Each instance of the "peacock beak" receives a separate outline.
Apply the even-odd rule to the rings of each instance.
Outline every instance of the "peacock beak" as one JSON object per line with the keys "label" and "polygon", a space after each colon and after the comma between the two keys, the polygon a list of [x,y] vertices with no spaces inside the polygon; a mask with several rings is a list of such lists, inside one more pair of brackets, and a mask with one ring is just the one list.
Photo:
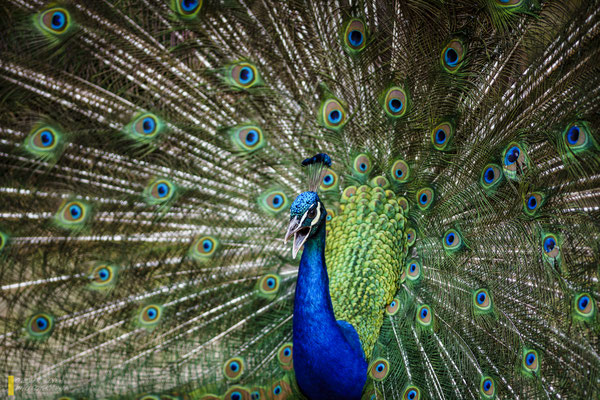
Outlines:
{"label": "peacock beak", "polygon": [[292,235],[294,236],[293,242],[292,255],[295,260],[297,254],[301,248],[308,238],[310,231],[310,227],[304,227],[302,226],[298,217],[294,217],[290,222],[287,232],[284,238],[284,242],[287,242]]}

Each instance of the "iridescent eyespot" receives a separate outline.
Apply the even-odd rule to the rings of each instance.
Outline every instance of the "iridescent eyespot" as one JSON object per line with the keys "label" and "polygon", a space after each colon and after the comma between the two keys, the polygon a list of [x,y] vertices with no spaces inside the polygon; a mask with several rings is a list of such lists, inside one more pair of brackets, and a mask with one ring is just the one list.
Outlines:
{"label": "iridescent eyespot", "polygon": [[575,153],[582,151],[590,147],[594,143],[590,131],[590,129],[587,123],[583,121],[579,121],[569,125],[564,131],[563,134],[563,139],[568,149]]}
{"label": "iridescent eyespot", "polygon": [[419,279],[421,275],[421,271],[422,267],[420,261],[416,259],[410,259],[406,262],[405,269],[406,269],[407,279],[410,281],[415,281]]}
{"label": "iridescent eyespot", "polygon": [[233,357],[225,362],[223,366],[223,373],[226,379],[231,381],[235,381],[239,380],[243,373],[245,368],[244,360],[240,357]]}
{"label": "iridescent eyespot", "polygon": [[202,261],[205,261],[211,258],[219,247],[219,242],[215,237],[209,236],[202,236],[195,240],[192,245],[190,249],[188,254],[194,259]]}
{"label": "iridescent eyespot", "polygon": [[38,22],[37,26],[44,32],[56,35],[64,34],[69,28],[71,24],[71,20],[69,12],[66,9],[58,7],[54,7],[38,14],[37,20]]}
{"label": "iridescent eyespot", "polygon": [[560,252],[559,241],[557,236],[553,234],[549,233],[544,235],[542,240],[543,248],[543,252],[544,256],[550,259],[555,259],[559,256]]}
{"label": "iridescent eyespot", "polygon": [[480,392],[481,394],[484,399],[493,399],[495,396],[495,385],[494,381],[491,377],[487,376],[482,376],[480,386]]}
{"label": "iridescent eyespot", "polygon": [[461,249],[463,245],[462,237],[458,231],[454,229],[450,229],[445,232],[443,239],[443,246],[446,251],[451,252]]}
{"label": "iridescent eyespot", "polygon": [[364,49],[366,45],[366,32],[365,25],[363,21],[359,19],[351,19],[346,25],[344,31],[344,47],[347,52],[351,54],[357,53]]}
{"label": "iridescent eyespot", "polygon": [[473,292],[473,301],[476,311],[481,312],[490,311],[492,308],[492,299],[487,290],[485,289],[480,289]]}
{"label": "iridescent eyespot", "polygon": [[336,173],[332,170],[326,167],[321,174],[321,182],[319,188],[322,191],[332,191],[338,189],[338,177]]}
{"label": "iridescent eyespot", "polygon": [[266,145],[266,141],[264,138],[262,130],[258,125],[242,125],[230,130],[230,138],[236,149],[246,153],[250,153],[260,149]]}
{"label": "iridescent eyespot", "polygon": [[372,167],[371,162],[369,158],[366,154],[359,154],[359,155],[355,157],[353,164],[354,170],[355,173],[359,175],[359,176],[368,174],[371,170]]}
{"label": "iridescent eyespot", "polygon": [[418,323],[422,326],[423,326],[427,327],[431,325],[433,320],[433,317],[431,309],[428,305],[421,305],[417,310],[417,316],[416,318]]}
{"label": "iridescent eyespot", "polygon": [[433,189],[429,188],[423,188],[418,191],[416,195],[417,206],[423,211],[429,209],[433,203],[434,197],[434,193]]}
{"label": "iridescent eyespot", "polygon": [[464,59],[465,47],[462,41],[456,38],[450,41],[443,49],[441,55],[441,63],[444,69],[450,73],[456,73],[462,64]]}
{"label": "iridescent eyespot", "polygon": [[420,398],[420,390],[415,386],[410,385],[404,390],[402,398],[404,400],[419,400]]}
{"label": "iridescent eyespot", "polygon": [[153,304],[152,305],[148,305],[142,308],[140,312],[139,311],[138,321],[142,327],[147,328],[152,328],[156,326],[160,320],[162,315],[162,306]]}
{"label": "iridescent eyespot", "polygon": [[259,198],[259,204],[263,210],[271,214],[278,214],[289,206],[288,200],[286,196],[282,191],[274,190],[263,193]]}
{"label": "iridescent eyespot", "polygon": [[590,320],[594,317],[596,309],[594,300],[589,293],[581,293],[575,296],[574,301],[575,316],[581,319]]}
{"label": "iridescent eyespot", "polygon": [[[264,400],[268,399],[267,393],[264,388],[258,387],[253,387],[250,393],[250,400]],[[204,399],[199,399],[202,400]]]}
{"label": "iridescent eyespot", "polygon": [[393,118],[397,118],[401,117],[405,115],[408,109],[408,96],[405,90],[399,87],[392,87],[388,89],[384,97],[384,109],[388,116]]}
{"label": "iridescent eyespot", "polygon": [[174,7],[172,6],[183,19],[189,19],[193,18],[197,16],[202,6],[203,2],[202,0],[173,0],[172,5],[173,3]]}
{"label": "iridescent eyespot", "polygon": [[348,186],[350,187],[346,187],[342,193],[341,202],[343,204],[349,202],[350,199],[355,196],[357,191],[357,187],[355,186]]}
{"label": "iridescent eyespot", "polygon": [[291,342],[283,345],[279,348],[277,355],[278,360],[283,369],[287,370],[291,370],[293,361],[293,345]]}
{"label": "iridescent eyespot", "polygon": [[63,203],[55,217],[55,222],[61,227],[69,229],[76,229],[82,227],[88,219],[90,211],[88,205],[78,200],[73,200]]}
{"label": "iridescent eyespot", "polygon": [[93,289],[101,289],[110,287],[114,286],[117,270],[117,268],[111,265],[105,264],[99,264],[93,268],[89,277],[91,281],[90,286]]}
{"label": "iridescent eyespot", "polygon": [[235,87],[242,89],[247,89],[258,85],[262,83],[260,76],[256,67],[252,64],[248,62],[240,62],[229,67],[229,77],[228,81]]}
{"label": "iridescent eyespot", "polygon": [[415,229],[411,228],[408,228],[406,231],[406,238],[407,244],[408,246],[412,246],[415,243],[416,239],[416,233]]}
{"label": "iridescent eyespot", "polygon": [[373,187],[379,187],[384,189],[389,187],[389,181],[383,176],[374,176],[369,182],[370,186]]}
{"label": "iridescent eyespot", "polygon": [[173,198],[176,192],[176,188],[174,184],[168,180],[164,179],[155,179],[146,187],[143,194],[145,199],[147,203],[152,205],[164,203]]}
{"label": "iridescent eyespot", "polygon": [[36,125],[36,126],[25,140],[24,147],[26,151],[35,157],[45,159],[56,158],[63,146],[63,135],[56,129],[47,125]]}
{"label": "iridescent eyespot", "polygon": [[535,372],[536,374],[539,370],[540,364],[539,357],[537,351],[528,349],[524,349],[523,354],[522,362],[522,366],[525,372],[531,373]]}
{"label": "iridescent eyespot", "polygon": [[347,117],[346,112],[344,108],[340,102],[336,99],[330,98],[322,103],[320,109],[320,120],[325,128],[333,130],[337,130],[341,128],[346,122]]}
{"label": "iridescent eyespot", "polygon": [[326,209],[327,214],[326,221],[329,222],[336,216],[336,212],[334,210],[327,208],[329,209]]}
{"label": "iridescent eyespot", "polygon": [[373,361],[369,367],[369,375],[373,380],[377,381],[381,381],[385,379],[388,375],[390,371],[390,367],[389,363],[386,359],[382,358],[378,358]]}
{"label": "iridescent eyespot", "polygon": [[499,6],[508,8],[512,8],[519,7],[525,1],[523,0],[496,0],[496,2]]}
{"label": "iridescent eyespot", "polygon": [[454,125],[449,122],[442,122],[433,129],[431,133],[431,138],[434,148],[441,151],[446,150],[454,134]]}
{"label": "iridescent eyespot", "polygon": [[281,380],[274,383],[271,387],[272,400],[284,400],[289,398],[292,393],[291,385],[285,380]]}
{"label": "iridescent eyespot", "polygon": [[150,113],[137,114],[124,129],[126,135],[139,142],[144,143],[152,141],[161,133],[164,127],[164,123],[155,115]]}
{"label": "iridescent eyespot", "polygon": [[246,388],[239,386],[234,386],[230,388],[229,388],[225,395],[224,395],[223,399],[228,400],[250,400],[250,393]]}
{"label": "iridescent eyespot", "polygon": [[545,198],[543,194],[539,192],[533,192],[527,194],[524,198],[524,211],[527,215],[532,216],[536,214],[539,210],[544,202]]}
{"label": "iridescent eyespot", "polygon": [[26,330],[29,335],[32,339],[41,340],[45,339],[49,337],[54,327],[54,317],[49,314],[45,313],[40,313],[32,316],[27,320],[26,325]]}
{"label": "iridescent eyespot", "polygon": [[260,294],[268,296],[276,294],[279,290],[280,286],[280,277],[275,274],[265,274],[258,282],[258,289]]}
{"label": "iridescent eyespot", "polygon": [[512,179],[516,179],[517,173],[523,169],[527,164],[526,152],[523,146],[517,143],[512,142],[505,150],[503,156],[503,168],[504,172],[508,178]]}
{"label": "iridescent eyespot", "polygon": [[391,304],[387,305],[385,310],[388,315],[394,315],[398,312],[400,304],[399,300],[396,298],[395,298],[389,303]]}
{"label": "iridescent eyespot", "polygon": [[394,161],[390,170],[390,174],[394,182],[402,183],[406,182],[409,178],[410,174],[410,169],[408,165],[403,159],[398,159]]}

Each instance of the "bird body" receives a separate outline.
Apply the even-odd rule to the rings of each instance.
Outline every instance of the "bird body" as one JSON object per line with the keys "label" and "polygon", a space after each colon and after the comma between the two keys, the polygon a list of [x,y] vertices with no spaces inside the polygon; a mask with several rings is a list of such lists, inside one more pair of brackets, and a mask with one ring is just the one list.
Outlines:
{"label": "bird body", "polygon": [[[0,9],[0,374],[13,377],[18,398],[248,400],[297,398],[412,399],[592,399],[600,396],[600,334],[598,318],[600,247],[600,5],[597,0],[312,1],[222,0],[3,1]],[[286,229],[294,244],[282,243]]]}

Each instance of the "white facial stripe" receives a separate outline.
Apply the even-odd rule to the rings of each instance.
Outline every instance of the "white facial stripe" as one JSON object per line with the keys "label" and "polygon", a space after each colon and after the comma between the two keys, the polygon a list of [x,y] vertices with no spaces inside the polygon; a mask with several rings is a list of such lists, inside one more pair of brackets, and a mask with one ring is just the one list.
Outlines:
{"label": "white facial stripe", "polygon": [[317,207],[317,214],[316,216],[311,223],[311,227],[315,225],[315,224],[319,222],[321,213],[320,209],[320,205],[318,202]]}

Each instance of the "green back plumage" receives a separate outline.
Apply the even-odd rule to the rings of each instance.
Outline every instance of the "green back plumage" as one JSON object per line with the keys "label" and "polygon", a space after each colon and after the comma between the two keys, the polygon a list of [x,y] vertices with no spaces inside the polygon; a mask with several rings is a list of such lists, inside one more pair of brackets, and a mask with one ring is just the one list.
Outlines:
{"label": "green back plumage", "polygon": [[15,377],[17,398],[117,398],[242,399],[299,397],[293,368],[292,315],[297,264],[282,241],[292,199],[307,187],[298,162],[318,152],[328,152],[334,163],[323,175],[319,194],[328,209],[327,259],[336,316],[355,324],[370,364],[364,398],[596,398],[600,393],[599,321],[600,209],[600,58],[598,1],[479,0],[433,1],[331,1],[161,0],[24,2],[8,0],[0,6],[0,374]]}

